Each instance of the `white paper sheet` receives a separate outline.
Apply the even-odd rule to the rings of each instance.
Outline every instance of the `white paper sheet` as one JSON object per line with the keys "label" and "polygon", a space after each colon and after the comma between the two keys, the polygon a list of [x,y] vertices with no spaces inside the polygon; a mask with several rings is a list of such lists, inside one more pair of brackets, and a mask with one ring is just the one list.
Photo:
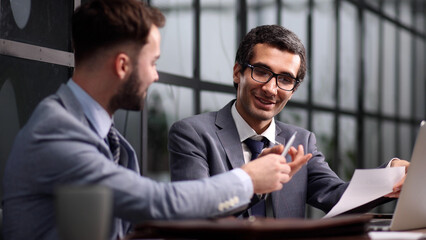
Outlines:
{"label": "white paper sheet", "polygon": [[373,231],[368,233],[370,239],[375,240],[402,240],[400,239],[408,240],[412,240],[425,239],[426,237],[426,233],[416,232],[375,232]]}
{"label": "white paper sheet", "polygon": [[366,169],[357,169],[354,174],[347,189],[346,190],[339,201],[324,218],[332,217],[377,199],[387,194],[392,192],[393,186],[402,179],[405,173],[405,167],[392,167],[390,168]]}

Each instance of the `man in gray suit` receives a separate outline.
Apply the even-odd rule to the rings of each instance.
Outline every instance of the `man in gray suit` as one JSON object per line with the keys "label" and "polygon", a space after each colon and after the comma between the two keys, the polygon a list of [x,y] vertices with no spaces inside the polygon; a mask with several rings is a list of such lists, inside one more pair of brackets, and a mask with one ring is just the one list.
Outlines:
{"label": "man in gray suit", "polygon": [[[270,147],[276,144],[286,144],[292,135],[297,132],[294,144],[297,148],[291,147],[287,161],[291,162],[297,154],[309,153],[313,156],[306,165],[302,167],[282,189],[274,192],[269,196],[254,196],[252,203],[252,207],[244,216],[248,214],[280,218],[295,217],[304,218],[306,203],[327,212],[336,204],[348,185],[333,172],[325,161],[322,153],[317,149],[315,135],[311,132],[304,129],[277,121],[273,118],[284,108],[304,78],[306,70],[306,58],[304,46],[294,33],[280,26],[273,25],[256,27],[247,34],[239,45],[233,70],[233,81],[237,92],[236,98],[219,111],[206,113],[176,122],[171,128],[169,134],[169,144],[171,171],[171,177],[173,181],[193,179],[202,179],[232,170],[250,161],[252,154],[252,140],[262,141],[265,147]],[[394,187],[394,192],[387,197],[398,197],[403,180]],[[407,166],[408,162],[397,159],[390,164],[397,166]]]}
{"label": "man in gray suit", "polygon": [[176,183],[158,183],[140,176],[138,163],[133,147],[114,129],[112,118],[116,109],[141,110],[149,85],[159,79],[155,64],[160,55],[160,33],[158,28],[164,25],[164,17],[158,10],[150,8],[136,0],[93,0],[79,7],[73,15],[72,24],[73,45],[75,54],[75,67],[73,77],[54,94],[41,102],[37,107],[28,122],[18,134],[8,160],[3,181],[4,187],[3,211],[4,215],[3,231],[5,239],[59,239],[55,225],[54,190],[59,186],[97,184],[108,187],[113,193],[113,212],[114,218],[110,239],[122,238],[129,230],[132,223],[152,219],[204,218],[230,214],[246,207],[254,193],[265,193],[281,189],[283,184],[290,180],[292,172],[307,162],[308,158],[300,156],[295,163],[287,164],[284,158],[277,154],[282,151],[282,145],[270,150],[255,162],[246,164],[230,172],[206,179]]}

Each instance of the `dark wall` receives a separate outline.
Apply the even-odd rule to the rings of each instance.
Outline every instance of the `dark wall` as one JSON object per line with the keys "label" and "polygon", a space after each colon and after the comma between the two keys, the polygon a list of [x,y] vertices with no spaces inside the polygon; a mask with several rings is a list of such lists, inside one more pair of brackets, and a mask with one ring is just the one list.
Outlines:
{"label": "dark wall", "polygon": [[[74,7],[74,1],[68,0],[43,1],[25,0],[18,1],[0,0],[0,41],[12,43],[6,46],[2,44],[2,51],[0,51],[0,179],[4,178],[3,173],[5,163],[18,130],[25,124],[37,104],[45,97],[55,92],[59,85],[68,80],[72,72],[72,67],[46,62],[43,58],[37,59],[31,59],[19,56],[20,48],[13,43],[26,43],[34,53],[41,54],[37,51],[42,51],[46,58],[57,55],[58,51],[71,52],[70,20]],[[3,190],[2,183],[0,189],[0,198]],[[31,52],[26,54],[31,57]]]}

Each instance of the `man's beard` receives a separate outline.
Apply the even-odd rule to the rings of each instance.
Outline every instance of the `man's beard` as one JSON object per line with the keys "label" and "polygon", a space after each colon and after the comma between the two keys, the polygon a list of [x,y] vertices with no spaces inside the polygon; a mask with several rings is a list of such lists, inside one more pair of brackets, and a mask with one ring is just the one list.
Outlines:
{"label": "man's beard", "polygon": [[119,90],[117,94],[110,100],[109,106],[111,110],[115,111],[119,109],[129,110],[133,110],[138,111],[142,109],[145,101],[145,96],[140,96],[138,93],[140,87],[140,83],[136,74],[136,69],[130,74],[129,78]]}

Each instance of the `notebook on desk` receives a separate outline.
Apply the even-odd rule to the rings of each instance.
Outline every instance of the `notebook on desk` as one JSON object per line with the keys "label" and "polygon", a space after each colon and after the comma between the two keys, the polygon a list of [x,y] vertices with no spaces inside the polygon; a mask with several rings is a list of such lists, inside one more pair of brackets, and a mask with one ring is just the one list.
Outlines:
{"label": "notebook on desk", "polygon": [[410,165],[404,185],[402,189],[392,218],[387,221],[372,221],[370,225],[370,230],[389,230],[394,231],[407,230],[421,228],[426,228],[426,147],[426,121],[422,121],[410,161]]}

